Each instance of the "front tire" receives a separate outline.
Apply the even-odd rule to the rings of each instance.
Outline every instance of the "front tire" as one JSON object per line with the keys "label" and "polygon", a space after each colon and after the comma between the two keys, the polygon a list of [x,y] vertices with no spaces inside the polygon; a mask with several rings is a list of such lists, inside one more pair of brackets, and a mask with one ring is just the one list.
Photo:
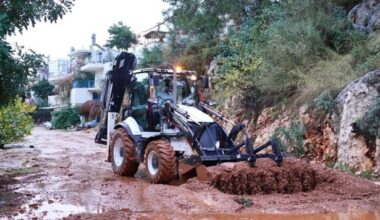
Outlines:
{"label": "front tire", "polygon": [[176,167],[177,169],[175,153],[172,147],[168,141],[162,140],[155,140],[150,142],[147,146],[145,153],[145,164],[149,180],[153,183],[168,183],[172,180],[175,175]]}
{"label": "front tire", "polygon": [[135,158],[135,148],[134,143],[127,133],[123,128],[118,128],[115,132],[112,139],[110,149],[111,147],[111,156],[112,166],[114,173],[124,176],[133,176],[136,172],[138,168],[139,164]]}

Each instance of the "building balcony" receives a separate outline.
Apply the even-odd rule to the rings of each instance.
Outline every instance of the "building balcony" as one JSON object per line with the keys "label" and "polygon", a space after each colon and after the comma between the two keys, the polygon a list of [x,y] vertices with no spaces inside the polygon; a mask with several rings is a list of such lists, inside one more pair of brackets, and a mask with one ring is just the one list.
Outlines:
{"label": "building balcony", "polygon": [[52,83],[58,83],[58,82],[70,79],[73,75],[73,73],[69,73],[71,74],[55,74],[49,75],[48,81]]}
{"label": "building balcony", "polygon": [[103,70],[104,68],[104,63],[100,63],[101,62],[97,63],[88,63],[81,67],[81,71],[88,72],[98,72]]}
{"label": "building balcony", "polygon": [[73,88],[94,88],[95,84],[95,81],[93,80],[74,80],[73,83]]}

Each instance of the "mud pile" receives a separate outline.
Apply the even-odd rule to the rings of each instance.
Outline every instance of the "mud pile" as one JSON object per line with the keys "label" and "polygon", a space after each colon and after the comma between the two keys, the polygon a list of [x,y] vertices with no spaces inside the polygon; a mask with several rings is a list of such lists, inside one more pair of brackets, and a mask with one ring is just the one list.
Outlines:
{"label": "mud pile", "polygon": [[329,182],[331,183],[335,181],[334,177],[325,173],[319,172],[316,168],[301,160],[287,158],[279,168],[272,160],[266,159],[261,159],[256,162],[256,167],[250,168],[246,162],[234,163],[227,163],[219,166],[209,167],[207,170],[208,174],[211,178],[211,185],[223,192],[231,194],[242,195],[280,193],[285,194],[287,193],[304,192],[312,190],[319,184],[323,182]]}

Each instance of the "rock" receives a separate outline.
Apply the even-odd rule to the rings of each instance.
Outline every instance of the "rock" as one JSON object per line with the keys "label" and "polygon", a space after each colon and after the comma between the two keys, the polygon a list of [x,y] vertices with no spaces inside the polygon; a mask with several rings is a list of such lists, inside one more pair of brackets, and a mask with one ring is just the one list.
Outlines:
{"label": "rock", "polygon": [[374,161],[367,157],[369,149],[363,136],[352,133],[352,124],[363,117],[366,112],[374,103],[377,97],[379,97],[380,79],[380,69],[377,70],[369,73],[357,80],[352,82],[343,89],[336,98],[337,108],[337,115],[333,118],[338,119],[337,123],[339,128],[337,132],[338,143],[337,158],[337,162],[341,164],[346,164],[350,167],[359,171],[363,171],[372,169],[374,165]]}
{"label": "rock", "polygon": [[254,136],[256,136],[255,142],[255,146],[261,145],[267,142],[274,134],[277,128],[282,127],[288,127],[291,123],[290,112],[276,113],[273,108],[265,108],[259,116],[257,120],[256,129]]}
{"label": "rock", "polygon": [[207,75],[209,78],[209,87],[212,88],[213,88],[213,84],[212,83],[213,81],[211,79],[215,78],[216,75],[218,70],[218,67],[216,59],[215,59],[213,60],[212,60],[207,71]]}
{"label": "rock", "polygon": [[303,122],[306,128],[305,139],[304,145],[308,152],[306,153],[311,153],[311,155],[314,155],[316,159],[320,160],[326,163],[332,162],[336,160],[337,141],[335,129],[332,127],[330,122],[327,116],[325,121],[318,126],[314,126],[319,122],[315,122],[314,119],[309,120],[308,123]]}
{"label": "rock", "polygon": [[215,60],[212,60],[209,67],[207,71],[207,75],[211,76],[212,77],[216,75],[218,66],[217,63],[218,62],[214,59]]}
{"label": "rock", "polygon": [[380,138],[377,138],[376,141],[376,146],[375,161],[376,167],[375,165],[374,171],[375,173],[380,174]]}
{"label": "rock", "polygon": [[380,30],[380,1],[378,0],[367,0],[357,5],[350,11],[348,15],[348,19],[353,22],[354,27],[359,30],[367,32],[372,32],[378,30]]}
{"label": "rock", "polygon": [[378,10],[375,12],[374,13],[371,17],[368,24],[368,28],[370,32],[372,32],[376,30],[380,30],[380,10],[378,6]]}

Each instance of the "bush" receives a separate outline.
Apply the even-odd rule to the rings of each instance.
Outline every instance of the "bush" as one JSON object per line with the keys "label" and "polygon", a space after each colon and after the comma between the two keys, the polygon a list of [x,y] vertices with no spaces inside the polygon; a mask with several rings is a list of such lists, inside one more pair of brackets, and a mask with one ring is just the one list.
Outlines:
{"label": "bush", "polygon": [[[217,45],[220,51],[218,59],[219,69],[215,80],[219,87],[216,92],[227,97],[232,93],[240,93],[244,96],[252,95],[249,88],[255,88],[256,99],[261,106],[272,105],[284,97],[295,97],[288,101],[294,101],[298,104],[311,101],[324,91],[332,92],[342,89],[345,85],[359,76],[356,66],[351,65],[356,59],[350,55],[353,49],[357,50],[356,56],[362,57],[357,65],[367,62],[365,66],[360,65],[362,69],[376,67],[378,60],[374,50],[373,55],[368,57],[367,52],[359,48],[367,41],[367,36],[353,29],[346,19],[347,11],[333,1],[302,0],[288,0],[265,5],[257,12],[257,16],[246,18],[239,27],[238,31],[231,31],[223,41]],[[265,100],[272,100],[272,103],[266,103]]]}
{"label": "bush", "polygon": [[35,92],[36,96],[42,100],[47,100],[49,95],[51,94],[54,88],[54,85],[50,84],[48,80],[44,79],[40,81],[39,82],[32,86],[32,90]]}
{"label": "bush", "polygon": [[358,123],[360,130],[365,134],[369,134],[372,136],[380,138],[380,98],[378,98],[374,104],[365,114],[362,119],[359,120]]}
{"label": "bush", "polygon": [[40,123],[48,121],[51,121],[52,117],[52,110],[50,109],[42,109],[39,107],[37,107],[37,109],[33,114],[32,116],[35,123],[39,124]]}
{"label": "bush", "polygon": [[293,121],[289,127],[280,127],[276,129],[274,136],[280,139],[281,141],[281,147],[287,152],[294,152],[297,157],[301,157],[304,156],[305,152],[303,145],[304,143],[304,138],[305,130],[304,126],[300,123],[296,121]]}
{"label": "bush", "polygon": [[53,112],[53,117],[52,124],[53,128],[58,129],[66,129],[76,125],[80,123],[80,118],[78,112],[78,110],[69,106],[57,111]]}
{"label": "bush", "polygon": [[12,102],[4,107],[0,108],[0,146],[11,142],[20,140],[26,135],[30,134],[32,130],[33,125],[33,121],[31,115],[31,113],[35,111],[35,107],[28,104],[22,102],[21,98],[17,98]]}
{"label": "bush", "polygon": [[328,92],[323,92],[323,93],[318,96],[318,97],[314,99],[314,103],[317,109],[323,110],[324,111],[328,113],[332,113],[335,110],[336,102],[334,99],[334,97]]}

